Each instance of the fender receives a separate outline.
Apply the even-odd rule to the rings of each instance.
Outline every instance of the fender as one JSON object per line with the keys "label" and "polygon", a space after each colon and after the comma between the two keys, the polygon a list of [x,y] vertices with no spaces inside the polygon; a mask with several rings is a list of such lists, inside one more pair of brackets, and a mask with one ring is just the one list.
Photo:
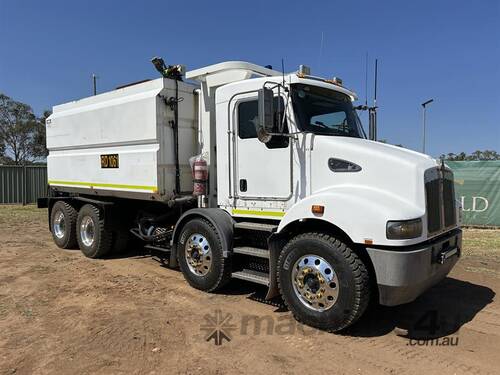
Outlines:
{"label": "fender", "polygon": [[224,210],[217,208],[195,208],[187,211],[180,217],[175,226],[173,233],[171,244],[171,248],[169,266],[173,268],[177,266],[178,263],[177,258],[177,242],[181,231],[184,225],[189,221],[195,218],[203,218],[209,221],[217,230],[221,238],[223,249],[223,256],[227,258],[232,251],[233,245],[234,221],[230,215]]}
{"label": "fender", "polygon": [[[318,219],[334,224],[347,234],[354,243],[364,243],[366,239],[372,240],[374,245],[407,245],[422,242],[425,238],[425,232],[419,238],[408,240],[386,240],[386,223],[390,220],[408,220],[425,216],[425,211],[393,194],[389,194],[384,191],[366,187],[353,185],[345,185],[320,191],[299,201],[288,210],[278,226],[277,233],[281,233],[289,224],[299,220]],[[311,205],[324,205],[324,214],[314,214],[311,210]]]}
{"label": "fender", "polygon": [[51,231],[51,223],[50,225],[52,208],[57,201],[76,202],[84,202],[78,206],[80,206],[86,203],[90,203],[95,205],[99,207],[103,212],[105,218],[108,213],[109,208],[115,204],[109,201],[105,201],[83,197],[77,196],[60,196],[52,197],[37,198],[37,208],[48,208],[47,212],[48,214],[48,221],[49,231]]}

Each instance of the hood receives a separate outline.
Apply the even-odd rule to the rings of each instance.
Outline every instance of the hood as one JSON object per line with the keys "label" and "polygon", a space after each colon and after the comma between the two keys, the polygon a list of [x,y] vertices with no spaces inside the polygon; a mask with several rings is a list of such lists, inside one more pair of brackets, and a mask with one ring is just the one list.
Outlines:
{"label": "hood", "polygon": [[[425,208],[424,174],[427,169],[438,166],[436,160],[427,155],[399,147],[365,139],[316,135],[310,135],[311,169],[311,193],[338,187],[347,188],[354,185],[358,188],[378,190],[381,194],[389,194],[413,206],[423,213]],[[362,168],[358,171],[348,172],[335,172],[330,169],[329,162],[331,158],[343,160],[356,164]]]}

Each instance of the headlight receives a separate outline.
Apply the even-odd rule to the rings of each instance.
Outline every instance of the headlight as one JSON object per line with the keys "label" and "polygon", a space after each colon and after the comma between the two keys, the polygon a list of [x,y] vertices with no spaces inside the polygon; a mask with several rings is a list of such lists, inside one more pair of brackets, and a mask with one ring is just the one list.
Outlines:
{"label": "headlight", "polygon": [[410,239],[415,238],[421,236],[422,232],[422,221],[420,218],[418,219],[403,221],[388,221],[386,228],[386,235],[388,239]]}

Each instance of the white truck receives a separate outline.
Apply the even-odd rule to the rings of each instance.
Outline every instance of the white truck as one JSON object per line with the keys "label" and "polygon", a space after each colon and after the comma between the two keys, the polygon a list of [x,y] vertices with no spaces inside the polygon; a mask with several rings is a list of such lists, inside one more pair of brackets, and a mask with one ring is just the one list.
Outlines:
{"label": "white truck", "polygon": [[49,196],[38,201],[39,207],[48,207],[50,228],[55,242],[61,248],[79,247],[88,258],[103,257],[127,244],[130,236],[138,239],[149,249],[166,252],[170,268],[179,266],[185,278],[193,287],[209,292],[219,289],[233,277],[268,286],[267,299],[280,295],[298,321],[326,330],[338,331],[351,325],[363,314],[370,300],[389,306],[410,302],[448,274],[460,256],[461,238],[459,207],[455,200],[452,172],[429,156],[373,140],[376,126],[370,125],[370,139],[366,136],[353,104],[356,94],[345,88],[339,78],[327,79],[311,76],[307,68],[288,74],[246,62],[228,61],[184,73],[183,66],[166,66],[160,58],[153,62],[164,77],[119,88],[113,91],[56,106],[47,121],[48,174]]}

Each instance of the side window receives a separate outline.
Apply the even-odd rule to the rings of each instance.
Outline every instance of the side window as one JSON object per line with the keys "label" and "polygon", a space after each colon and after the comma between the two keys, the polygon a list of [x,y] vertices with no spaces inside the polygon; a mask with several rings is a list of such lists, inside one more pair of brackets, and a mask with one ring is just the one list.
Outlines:
{"label": "side window", "polygon": [[[256,127],[258,123],[258,101],[256,100],[241,102],[238,106],[238,136],[242,139],[257,138]],[[288,147],[289,143],[289,138],[285,136],[273,136],[271,140],[266,145],[269,149],[282,148]],[[278,131],[279,122],[278,109],[278,97],[274,97],[274,104],[275,111],[274,118],[274,128]],[[281,118],[283,122],[284,110],[284,102],[282,98],[280,98],[280,108]],[[283,133],[289,133],[286,117],[285,119],[283,129]]]}
{"label": "side window", "polygon": [[257,138],[256,126],[258,122],[258,100],[253,100],[249,101],[241,102],[238,106],[238,134],[241,139]]}

